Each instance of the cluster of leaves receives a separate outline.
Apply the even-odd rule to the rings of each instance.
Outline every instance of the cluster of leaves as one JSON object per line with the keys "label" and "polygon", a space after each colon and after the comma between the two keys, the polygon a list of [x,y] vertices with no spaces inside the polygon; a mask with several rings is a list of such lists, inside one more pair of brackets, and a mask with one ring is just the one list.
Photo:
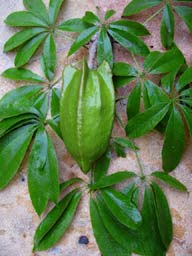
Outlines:
{"label": "cluster of leaves", "polygon": [[[20,68],[26,64],[32,57],[40,46],[43,45],[41,60],[41,65],[47,79],[50,81],[54,78],[55,69],[56,65],[56,46],[54,36],[56,28],[57,30],[56,21],[57,17],[64,0],[50,0],[49,7],[49,11],[47,10],[45,5],[42,0],[36,0],[32,1],[28,0],[23,0],[23,3],[27,10],[28,11],[19,11],[11,13],[6,19],[5,22],[7,25],[15,27],[22,27],[22,30],[18,32],[14,35],[5,43],[4,47],[4,51],[7,52],[17,49],[18,50],[15,59],[15,67]],[[11,72],[10,76],[16,77],[14,70],[10,69],[9,73]],[[27,75],[30,77],[30,74]]]}
{"label": "cluster of leaves", "polygon": [[[187,123],[191,135],[192,119],[192,112],[191,107],[192,95],[190,85],[192,81],[192,68],[187,66],[184,57],[176,46],[164,53],[156,51],[149,54],[145,60],[142,68],[135,67],[126,63],[115,63],[114,68],[114,81],[117,88],[126,84],[131,81],[136,81],[136,85],[128,97],[127,102],[127,108],[128,122],[126,128],[126,133],[129,138],[135,138],[143,135],[155,128],[166,134],[162,151],[163,169],[168,172],[172,171],[176,168],[182,157],[185,146],[185,123]],[[148,79],[149,75],[161,75],[160,86]],[[145,108],[144,112],[140,113],[141,99],[143,99],[144,107]]]}
{"label": "cluster of leaves", "polygon": [[[159,172],[155,172],[150,175],[150,177],[144,177],[145,182],[138,183],[139,177],[133,172],[123,171],[106,176],[106,172],[108,165],[108,157],[103,157],[101,161],[106,168],[102,168],[101,172],[98,176],[98,165],[100,168],[100,162],[97,162],[94,172],[94,183],[89,185],[91,191],[90,200],[90,212],[93,230],[96,240],[103,255],[126,255],[130,255],[134,252],[140,255],[147,255],[152,256],[156,254],[164,256],[172,239],[172,222],[167,200],[162,190],[156,182],[156,178],[181,191],[186,191],[186,187],[177,180],[165,173]],[[114,185],[127,179],[131,179],[130,184],[119,191],[113,188]],[[143,187],[144,185],[144,199],[142,193]],[[141,207],[141,212],[137,209]]]}
{"label": "cluster of leaves", "polygon": [[[172,239],[172,222],[167,200],[162,190],[156,182],[156,178],[174,188],[183,192],[187,191],[186,187],[177,180],[165,173],[159,172],[154,172],[148,177],[144,177],[147,179],[145,184],[137,182],[139,178],[134,172],[122,171],[107,176],[107,172],[110,162],[109,154],[107,152],[96,164],[94,170],[94,181],[88,185],[90,193],[90,212],[92,225],[94,234],[102,255],[106,256],[111,255],[131,255],[132,252],[142,255],[152,256],[158,253],[158,255],[165,255],[166,252]],[[35,234],[34,241],[34,251],[38,251],[45,250],[53,246],[61,237],[65,233],[73,218],[82,195],[79,189],[72,189],[48,214],[38,227]],[[76,183],[83,182],[78,178],[73,178],[60,185],[61,192]],[[113,186],[127,179],[131,179],[130,184],[118,192]],[[143,203],[139,206],[139,198],[142,197],[142,186],[145,185]],[[142,208],[141,212],[137,209],[141,206]]]}
{"label": "cluster of leaves", "polygon": [[125,8],[123,12],[123,16],[126,17],[133,15],[150,8],[153,7],[157,6],[158,8],[157,12],[151,17],[153,17],[161,12],[162,12],[162,18],[160,28],[160,33],[161,41],[164,47],[166,48],[170,48],[172,47],[174,42],[175,26],[175,21],[174,12],[181,17],[182,20],[184,21],[188,28],[191,33],[192,31],[192,24],[191,22],[192,8],[188,6],[178,5],[177,4],[185,2],[192,2],[191,0],[176,0],[166,1],[162,0],[148,1],[132,0]]}
{"label": "cluster of leaves", "polygon": [[107,11],[103,20],[88,10],[82,18],[77,18],[68,20],[63,22],[58,28],[65,31],[76,32],[80,33],[79,35],[72,45],[69,51],[68,55],[75,53],[78,49],[93,39],[96,40],[97,46],[97,61],[99,65],[105,60],[109,63],[112,68],[113,64],[113,58],[112,39],[118,43],[124,47],[124,48],[133,53],[140,56],[147,56],[149,52],[147,45],[138,37],[149,35],[149,31],[141,24],[137,22],[123,19],[110,22],[107,20],[116,13],[114,10]]}

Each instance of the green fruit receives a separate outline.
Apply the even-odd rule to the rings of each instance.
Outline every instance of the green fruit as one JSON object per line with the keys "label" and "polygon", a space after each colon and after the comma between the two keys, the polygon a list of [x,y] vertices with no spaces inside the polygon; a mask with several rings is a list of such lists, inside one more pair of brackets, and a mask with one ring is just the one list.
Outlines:
{"label": "green fruit", "polygon": [[70,66],[67,66],[64,71],[64,75],[60,106],[60,111],[61,129],[63,140],[68,151],[72,156],[76,160],[83,172],[87,173],[91,168],[93,163],[104,154],[107,148],[112,130],[114,118],[115,100],[114,89],[112,79],[112,74],[109,66],[107,62],[105,62],[96,70],[90,70],[88,67],[86,62],[84,60],[82,71]]}

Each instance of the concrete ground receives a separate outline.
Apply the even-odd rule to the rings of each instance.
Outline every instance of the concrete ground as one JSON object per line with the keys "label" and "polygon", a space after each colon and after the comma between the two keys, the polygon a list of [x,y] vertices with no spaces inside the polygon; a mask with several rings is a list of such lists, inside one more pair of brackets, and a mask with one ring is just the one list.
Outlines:
{"label": "concrete ground", "polygon": [[[67,233],[55,247],[45,252],[32,253],[33,236],[36,228],[40,221],[31,204],[29,197],[27,185],[26,162],[21,166],[21,170],[7,188],[0,192],[0,256],[98,256],[100,255],[92,233],[88,208],[88,196],[84,196],[79,207],[78,212],[73,223]],[[185,153],[181,163],[172,174],[187,186],[189,194],[180,193],[164,186],[164,190],[168,198],[173,218],[174,228],[174,238],[167,256],[192,256],[192,192],[192,145],[189,140]],[[161,151],[163,140],[163,136],[157,132],[153,132],[141,138],[136,140],[140,149],[139,154],[146,174],[161,169]],[[66,0],[62,12],[60,16],[60,20],[67,19],[73,17],[81,17],[85,10],[95,10],[96,4],[100,7],[102,12],[113,8],[118,10],[116,17],[120,18],[123,8],[127,4],[127,0],[92,1],[70,0]],[[10,12],[24,9],[22,0],[1,0],[0,17],[0,73],[6,69],[13,66],[14,53],[3,54],[3,45],[16,29],[5,26],[3,21]],[[60,170],[60,176],[61,180],[65,180],[75,175],[81,176],[80,170],[65,150],[62,142],[51,132],[53,138],[58,157]],[[188,31],[184,23],[177,17],[176,36],[176,42],[180,46],[188,61],[190,63],[192,59],[192,36]],[[56,77],[59,77],[64,65],[64,64],[81,59],[82,55],[87,53],[84,49],[70,59],[65,57],[70,46],[71,42],[63,38],[57,37],[58,55],[58,64]],[[132,152],[128,152],[126,158],[114,158],[110,167],[110,172],[114,172],[120,170],[133,170],[138,171],[136,159]],[[152,34],[146,41],[150,47],[156,50],[162,49],[159,39],[159,24],[162,17],[159,16],[147,25]],[[2,96],[8,91],[21,85],[21,83],[10,81],[0,77],[0,96]],[[130,56],[122,47],[118,46],[115,48],[116,60],[125,60],[129,61]],[[30,68],[37,73],[42,74],[39,63],[38,55],[30,62]],[[79,245],[78,240],[81,235],[86,235],[90,241],[88,245]],[[145,20],[145,15],[149,15],[153,11],[152,10],[136,16],[141,22]],[[115,133],[121,134],[121,131],[116,126]],[[124,89],[121,93],[125,93]]]}

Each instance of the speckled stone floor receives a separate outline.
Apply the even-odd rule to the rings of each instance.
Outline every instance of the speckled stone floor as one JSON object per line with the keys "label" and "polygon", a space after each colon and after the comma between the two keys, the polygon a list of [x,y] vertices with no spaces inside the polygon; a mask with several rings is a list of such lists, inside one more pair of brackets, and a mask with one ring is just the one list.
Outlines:
{"label": "speckled stone floor", "polygon": [[[30,201],[27,186],[26,163],[21,166],[21,170],[7,188],[0,192],[0,256],[99,256],[100,254],[94,239],[91,228],[88,207],[88,196],[84,196],[79,207],[78,212],[72,225],[67,233],[55,247],[45,252],[32,253],[32,245],[34,232],[40,221],[33,209]],[[186,185],[190,193],[187,195],[166,187],[164,190],[168,198],[173,218],[174,226],[174,238],[167,256],[192,256],[192,250],[192,156],[192,144],[189,140],[182,162],[172,174]],[[139,153],[146,174],[161,168],[161,151],[163,140],[162,135],[157,132],[151,132],[151,133],[137,140],[138,145],[140,149]],[[113,8],[118,10],[116,16],[118,19],[122,12],[123,8],[128,2],[128,0],[89,1],[73,0],[66,0],[60,15],[60,20],[67,19],[73,17],[81,17],[85,10],[95,10],[96,4],[100,7],[102,12]],[[14,11],[21,10],[24,8],[21,0],[1,0],[0,17],[0,73],[13,65],[14,53],[3,54],[3,43],[12,35],[15,30],[4,25],[3,21],[8,14]],[[60,179],[64,180],[76,175],[81,176],[80,170],[65,150],[62,142],[51,132],[53,138],[58,157],[60,170]],[[192,61],[192,34],[189,33],[185,25],[181,20],[177,18],[177,22],[176,42],[182,49],[189,63]],[[63,68],[64,64],[81,59],[83,54],[87,54],[84,49],[70,59],[66,59],[66,54],[70,46],[71,42],[63,38],[58,37],[57,41],[58,49],[58,63],[56,76],[59,76]],[[114,172],[118,170],[132,170],[139,171],[134,154],[128,151],[126,159],[118,158],[114,158],[110,167],[110,173]],[[162,17],[159,16],[147,25],[148,29],[152,32],[152,36],[148,37],[146,41],[151,48],[157,50],[162,49],[159,39],[159,24]],[[0,97],[8,91],[21,85],[21,83],[14,82],[0,77]],[[115,50],[116,60],[129,60],[130,56],[119,45]],[[40,67],[38,55],[30,62],[30,68],[36,72],[42,74]],[[81,245],[77,242],[82,235],[88,236],[89,242],[87,245]],[[145,17],[153,11],[151,10],[140,15],[134,16],[140,21],[144,21]],[[116,133],[121,134],[121,131],[115,128]]]}

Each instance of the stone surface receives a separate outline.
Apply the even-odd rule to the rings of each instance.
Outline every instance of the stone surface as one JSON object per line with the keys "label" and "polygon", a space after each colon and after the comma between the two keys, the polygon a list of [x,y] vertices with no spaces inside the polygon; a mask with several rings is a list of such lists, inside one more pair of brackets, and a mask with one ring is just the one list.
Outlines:
{"label": "stone surface", "polygon": [[[31,204],[27,187],[27,181],[26,162],[21,167],[20,171],[9,185],[0,194],[0,256],[68,256],[72,255],[83,256],[98,256],[100,255],[92,233],[90,222],[88,200],[88,195],[84,195],[79,207],[78,212],[70,228],[67,233],[55,247],[45,252],[32,253],[33,237],[35,230],[43,216],[40,219],[35,213]],[[177,178],[187,186],[189,194],[180,193],[172,189],[162,186],[168,198],[173,218],[174,226],[174,239],[167,256],[192,256],[192,190],[192,145],[189,140],[183,160],[173,174]],[[161,169],[161,150],[163,141],[163,137],[157,132],[152,132],[136,141],[140,149],[139,154],[146,174]],[[100,7],[101,13],[111,8],[118,9],[116,17],[119,18],[125,5],[127,4],[128,0],[91,1],[71,0],[66,0],[60,17],[60,21],[71,17],[81,17],[85,10],[95,10],[96,5]],[[14,53],[3,54],[3,43],[17,30],[8,27],[4,25],[3,21],[8,14],[15,11],[24,9],[22,4],[22,0],[6,0],[1,2],[0,15],[0,73],[13,65]],[[60,179],[62,181],[77,175],[81,177],[82,175],[75,163],[66,152],[62,143],[51,131],[58,157],[60,170]],[[65,57],[70,46],[71,41],[58,35],[57,41],[58,49],[58,63],[56,77],[59,77],[65,64],[77,61],[87,52],[83,49],[69,59]],[[176,41],[183,51],[189,63],[192,59],[192,50],[191,46],[192,36],[188,31],[184,23],[177,17],[178,24],[176,28]],[[113,158],[110,168],[110,173],[126,169],[138,172],[138,168],[135,156],[132,152],[128,152],[126,159],[118,158]],[[162,17],[159,16],[146,25],[153,35],[145,39],[149,46],[154,49],[162,49],[159,39],[159,23]],[[14,82],[0,77],[0,97],[8,91],[21,85],[22,83]],[[125,52],[119,45],[115,47],[116,60],[124,60],[131,61],[129,53]],[[38,54],[30,63],[30,68],[36,72],[42,74],[40,67]],[[134,17],[143,22],[146,18],[155,8],[154,9]],[[78,243],[80,236],[88,236],[89,242],[86,246]],[[116,124],[115,134],[123,134]],[[120,93],[126,93],[126,90],[121,90]]]}

